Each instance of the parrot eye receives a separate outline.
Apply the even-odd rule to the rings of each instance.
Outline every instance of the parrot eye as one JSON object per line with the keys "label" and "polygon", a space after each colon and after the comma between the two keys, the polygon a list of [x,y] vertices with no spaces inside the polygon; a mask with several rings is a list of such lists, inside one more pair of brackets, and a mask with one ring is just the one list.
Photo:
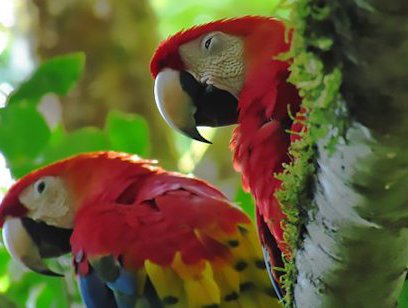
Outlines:
{"label": "parrot eye", "polygon": [[213,32],[209,34],[202,38],[201,43],[201,49],[206,53],[204,54],[212,53],[221,47],[220,45],[221,43],[221,34],[217,32]]}
{"label": "parrot eye", "polygon": [[213,32],[208,34],[201,39],[200,46],[201,51],[206,55],[213,55],[218,54],[224,50],[226,46],[226,41],[225,36],[223,33],[219,32]]}
{"label": "parrot eye", "polygon": [[39,180],[35,185],[35,189],[38,194],[42,194],[44,191],[46,187],[46,184],[44,180]]}
{"label": "parrot eye", "polygon": [[205,42],[204,47],[208,50],[211,44],[213,37],[208,38]]}

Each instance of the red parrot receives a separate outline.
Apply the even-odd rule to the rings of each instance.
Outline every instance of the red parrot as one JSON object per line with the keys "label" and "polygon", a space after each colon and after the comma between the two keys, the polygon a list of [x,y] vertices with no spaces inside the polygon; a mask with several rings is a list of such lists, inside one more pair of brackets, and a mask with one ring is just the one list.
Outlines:
{"label": "red parrot", "polygon": [[231,146],[234,156],[234,168],[241,172],[244,188],[251,191],[255,198],[258,230],[263,247],[266,261],[274,266],[282,266],[282,255],[289,256],[290,252],[283,239],[284,215],[275,194],[282,184],[274,175],[283,171],[283,164],[291,161],[288,152],[292,137],[288,132],[291,128],[297,131],[303,129],[299,122],[294,123],[291,114],[296,115],[300,108],[300,99],[297,89],[288,82],[290,60],[281,60],[277,56],[289,50],[291,33],[286,30],[282,22],[269,17],[248,16],[240,18],[225,19],[194,27],[171,36],[160,44],[151,61],[151,72],[155,79],[155,95],[156,103],[163,117],[169,125],[196,140],[207,142],[198,132],[196,126],[209,126],[214,127],[235,124],[239,124],[232,135]]}
{"label": "red parrot", "polygon": [[154,162],[141,159],[134,155],[114,152],[97,152],[82,154],[60,161],[28,174],[13,185],[0,204],[0,225],[3,229],[3,238],[10,254],[33,271],[49,275],[57,275],[45,265],[43,258],[54,257],[71,252],[82,296],[87,307],[253,307],[280,307],[278,300],[274,297],[256,237],[256,231],[249,218],[240,210],[228,201],[224,195],[204,181],[161,169]]}

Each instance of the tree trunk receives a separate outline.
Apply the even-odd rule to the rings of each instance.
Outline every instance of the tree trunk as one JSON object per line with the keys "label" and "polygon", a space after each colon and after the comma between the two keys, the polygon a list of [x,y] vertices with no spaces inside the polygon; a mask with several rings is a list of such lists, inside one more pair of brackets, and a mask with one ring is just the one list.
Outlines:
{"label": "tree trunk", "polygon": [[[314,132],[322,129],[312,119],[325,118],[329,133],[324,137],[316,137],[317,147],[317,169],[312,206],[306,209],[305,231],[295,258],[297,277],[293,290],[292,301],[298,307],[395,307],[407,273],[408,257],[408,144],[406,140],[408,128],[408,2],[404,0],[323,0],[319,1],[299,0],[295,10],[298,14],[294,19],[298,29],[295,39],[295,69],[306,71],[309,84],[299,78],[297,84],[301,88],[311,114],[310,133],[315,136]],[[339,94],[328,98],[334,85],[332,75],[335,70],[341,70],[342,80]],[[326,145],[342,132],[333,151]],[[300,57],[316,60],[306,64]],[[341,122],[347,124],[343,131]],[[339,120],[345,114],[345,121]],[[322,92],[326,96],[320,100]]]}

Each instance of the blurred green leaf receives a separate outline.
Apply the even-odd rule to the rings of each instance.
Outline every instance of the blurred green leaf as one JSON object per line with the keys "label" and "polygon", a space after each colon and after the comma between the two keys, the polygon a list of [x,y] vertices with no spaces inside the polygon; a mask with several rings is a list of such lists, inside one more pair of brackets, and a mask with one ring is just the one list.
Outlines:
{"label": "blurred green leaf", "polygon": [[[1,245],[0,250],[0,276],[1,276],[7,273],[7,267],[8,263],[10,260],[10,256],[6,250],[5,251],[4,246]],[[0,306],[1,308],[1,304]]]}
{"label": "blurred green leaf", "polygon": [[34,164],[33,160],[43,149],[47,145],[50,135],[49,129],[43,118],[34,107],[23,101],[0,110],[0,148],[2,152],[7,159],[12,171],[13,175],[20,177],[32,168]]}
{"label": "blurred green leaf", "polygon": [[241,1],[231,0],[209,0],[205,1],[197,0],[191,0],[187,1],[181,0],[152,0],[152,5],[159,17],[159,26],[161,37],[166,37],[184,28],[188,28],[195,25],[223,18],[228,18],[246,15],[277,15],[276,9],[281,0],[271,0],[267,1],[263,0]]}
{"label": "blurred green leaf", "polygon": [[408,281],[406,280],[404,284],[404,286],[401,295],[400,294],[400,299],[398,303],[398,308],[408,308]]}
{"label": "blurred green leaf", "polygon": [[241,184],[240,186],[239,184],[234,200],[234,202],[240,206],[251,218],[253,221],[255,218],[255,205],[254,200],[251,194],[244,191]]}
{"label": "blurred green leaf", "polygon": [[66,134],[64,127],[61,125],[63,124],[59,124],[53,129],[49,140],[49,144],[51,145],[55,145],[62,141],[65,138]]}
{"label": "blurred green leaf", "polygon": [[[65,286],[65,282],[63,278],[54,277],[54,279],[51,279],[42,285],[41,291],[36,301],[36,307],[52,307],[59,308],[68,307],[67,298],[61,296],[62,295],[66,295]],[[61,295],[59,297],[55,296],[57,294]]]}
{"label": "blurred green leaf", "polygon": [[[42,276],[36,273],[28,272],[18,280],[13,280],[9,288],[5,293],[7,297],[13,300],[20,307],[59,307],[63,308],[68,307],[65,295],[66,293],[64,279],[57,277],[52,277]],[[12,279],[12,272],[11,277]]]}
{"label": "blurred green leaf", "polygon": [[60,95],[65,95],[71,89],[82,74],[85,62],[85,57],[83,53],[73,53],[71,54],[54,57],[40,65],[30,78],[21,84],[9,97],[8,104],[13,104],[18,101],[23,100],[29,101],[31,103],[35,103],[39,102],[42,96],[51,92]]}
{"label": "blurred green leaf", "polygon": [[150,156],[149,128],[147,122],[143,117],[135,114],[127,114],[117,111],[110,111],[106,121],[106,130],[110,140],[111,144],[113,150],[133,153],[143,156]]}
{"label": "blurred green leaf", "polygon": [[110,149],[110,145],[105,133],[99,129],[94,127],[87,127],[85,128],[79,129],[71,133],[63,135],[60,130],[54,131],[51,137],[53,141],[46,150],[43,156],[44,160],[43,164],[47,164],[72,155],[85,152],[108,150]]}

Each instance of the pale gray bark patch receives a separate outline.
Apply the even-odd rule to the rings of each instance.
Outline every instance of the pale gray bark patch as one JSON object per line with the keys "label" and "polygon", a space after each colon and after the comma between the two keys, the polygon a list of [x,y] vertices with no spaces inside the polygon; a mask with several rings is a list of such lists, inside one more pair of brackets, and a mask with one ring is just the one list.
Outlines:
{"label": "pale gray bark patch", "polygon": [[408,260],[408,187],[408,180],[402,180],[400,174],[407,174],[407,167],[397,170],[399,158],[408,157],[408,151],[400,151],[397,155],[394,148],[388,148],[371,137],[368,129],[355,123],[349,130],[347,136],[348,143],[339,142],[335,152],[331,156],[323,146],[324,141],[319,145],[318,176],[314,200],[316,207],[309,211],[309,223],[307,224],[303,246],[297,253],[296,263],[299,273],[295,290],[295,302],[298,307],[395,307],[400,292],[405,279]]}
{"label": "pale gray bark patch", "polygon": [[[408,257],[408,49],[408,0],[334,0],[308,1],[302,3],[309,9],[305,23],[305,50],[312,52],[320,58],[328,72],[334,67],[341,67],[343,81],[340,95],[348,112],[350,124],[344,140],[340,140],[332,154],[324,146],[327,140],[320,140],[318,146],[318,167],[314,189],[313,206],[308,209],[304,237],[296,256],[298,275],[294,290],[294,304],[298,307],[379,307],[384,308],[396,306],[407,273]],[[333,43],[330,49],[321,49],[313,44],[316,38],[329,37]]]}

